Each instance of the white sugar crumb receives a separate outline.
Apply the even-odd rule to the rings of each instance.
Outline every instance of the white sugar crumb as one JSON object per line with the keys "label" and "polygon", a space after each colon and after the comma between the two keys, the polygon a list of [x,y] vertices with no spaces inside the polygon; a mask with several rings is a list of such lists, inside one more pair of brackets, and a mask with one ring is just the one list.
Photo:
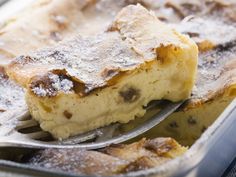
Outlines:
{"label": "white sugar crumb", "polygon": [[73,87],[73,82],[67,79],[61,79],[58,75],[52,74],[50,74],[49,77],[52,81],[52,87],[57,91],[62,91],[66,93],[68,93]]}
{"label": "white sugar crumb", "polygon": [[7,76],[3,74],[0,73],[0,117],[3,116],[11,115],[20,113],[21,111],[25,111],[27,108],[24,98],[24,90],[13,82],[8,80]]}
{"label": "white sugar crumb", "polygon": [[57,16],[53,16],[53,18],[57,23],[61,24],[65,24],[67,20],[68,19],[64,16],[60,15],[55,15]]}
{"label": "white sugar crumb", "polygon": [[39,34],[41,33],[37,30],[33,30],[32,33],[32,35],[37,36],[41,35]]}
{"label": "white sugar crumb", "polygon": [[48,95],[46,94],[50,91],[46,89],[44,89],[41,85],[38,87],[32,88],[32,92],[39,96],[44,97]]}
{"label": "white sugar crumb", "polygon": [[61,92],[68,93],[72,91],[73,86],[73,82],[67,79],[62,77],[55,74],[50,73],[48,76],[50,84],[50,85],[46,87],[43,83],[39,84],[40,85],[35,86],[31,89],[33,93],[41,97],[50,96],[55,96],[57,92]]}
{"label": "white sugar crumb", "polygon": [[2,41],[0,41],[0,45],[1,47],[5,45],[6,44]]}

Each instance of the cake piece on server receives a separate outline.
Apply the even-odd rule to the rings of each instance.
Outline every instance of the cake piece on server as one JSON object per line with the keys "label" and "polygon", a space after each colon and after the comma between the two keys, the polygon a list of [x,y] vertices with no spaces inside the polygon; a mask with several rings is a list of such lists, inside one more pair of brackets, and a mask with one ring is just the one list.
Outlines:
{"label": "cake piece on server", "polygon": [[130,5],[121,10],[118,14],[108,30],[102,34],[91,37],[77,37],[71,40],[59,44],[59,45],[36,52],[29,56],[23,56],[19,57],[9,66],[8,71],[9,76],[14,79],[27,88],[27,94],[26,98],[31,113],[34,118],[39,121],[42,129],[51,133],[56,138],[64,138],[91,130],[115,122],[125,123],[137,117],[143,116],[145,112],[144,106],[148,104],[151,100],[156,100],[167,99],[173,101],[183,100],[189,97],[194,84],[197,66],[198,52],[197,46],[192,40],[185,36],[168,27],[157,19],[155,15],[150,12],[140,5]]}

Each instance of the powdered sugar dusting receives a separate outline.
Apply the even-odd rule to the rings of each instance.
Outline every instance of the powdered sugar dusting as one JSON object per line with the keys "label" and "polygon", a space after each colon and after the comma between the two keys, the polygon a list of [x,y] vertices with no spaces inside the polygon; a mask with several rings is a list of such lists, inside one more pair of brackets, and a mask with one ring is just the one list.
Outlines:
{"label": "powdered sugar dusting", "polygon": [[65,76],[61,76],[51,73],[49,73],[45,79],[48,79],[48,84],[50,84],[49,86],[44,84],[45,83],[40,83],[36,85],[32,88],[33,93],[34,93],[39,96],[43,97],[48,96],[56,96],[54,95],[58,92],[61,92],[68,93],[72,91],[73,86],[73,82],[66,78],[63,77]]}
{"label": "powdered sugar dusting", "polygon": [[179,32],[190,35],[190,36],[196,43],[201,42],[204,40],[208,40],[214,44],[215,45],[223,44],[231,41],[235,39],[236,37],[236,26],[229,24],[224,23],[223,21],[218,19],[218,20],[208,18],[190,17],[186,17],[180,24],[176,24],[172,26],[179,31]]}
{"label": "powdered sugar dusting", "polygon": [[50,74],[49,77],[52,81],[52,86],[55,90],[60,91],[62,91],[66,93],[70,91],[73,87],[73,82],[67,79],[61,79],[58,75],[52,74]]}
{"label": "powdered sugar dusting", "polygon": [[69,150],[61,149],[55,149],[51,150],[47,149],[49,150],[41,151],[42,154],[38,153],[35,157],[30,160],[30,164],[33,165],[56,170],[69,172],[79,174],[91,174],[96,171],[97,176],[98,175],[104,175],[113,174],[117,172],[122,167],[128,163],[124,160],[119,159],[115,157],[109,156],[105,154],[94,151],[88,151],[77,149],[67,149]]}
{"label": "powdered sugar dusting", "polygon": [[33,93],[34,93],[39,96],[42,97],[48,96],[46,95],[51,92],[50,91],[50,90],[44,88],[40,85],[37,87],[32,88]]}
{"label": "powdered sugar dusting", "polygon": [[24,98],[24,92],[22,88],[17,85],[13,82],[9,80],[8,80],[7,76],[2,73],[0,73],[0,118],[7,117],[12,117],[12,115],[20,113],[23,111],[27,110],[27,107]]}
{"label": "powdered sugar dusting", "polygon": [[18,61],[23,64],[30,62],[37,66],[37,64],[41,65],[47,65],[50,73],[49,78],[51,83],[50,87],[39,86],[32,88],[32,92],[40,96],[53,95],[53,94],[49,92],[62,91],[66,93],[73,87],[73,83],[70,79],[61,77],[56,74],[52,74],[54,70],[63,71],[68,76],[74,80],[78,80],[85,84],[86,92],[102,86],[106,85],[106,82],[114,76],[114,73],[109,75],[103,75],[102,72],[109,70],[116,70],[115,74],[118,74],[120,70],[125,71],[136,67],[143,63],[144,59],[139,55],[129,48],[127,43],[120,38],[119,33],[112,32],[90,37],[83,37],[79,36],[69,41],[62,43],[57,46],[53,48],[49,48],[36,52],[31,55],[29,60],[25,63],[27,57],[24,57]]}

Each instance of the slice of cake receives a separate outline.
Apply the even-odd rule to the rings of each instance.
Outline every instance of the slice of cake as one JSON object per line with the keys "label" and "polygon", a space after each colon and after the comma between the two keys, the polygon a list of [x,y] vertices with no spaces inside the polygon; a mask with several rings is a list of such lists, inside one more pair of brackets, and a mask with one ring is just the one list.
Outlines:
{"label": "slice of cake", "polygon": [[107,32],[91,37],[83,37],[79,36],[71,40],[59,44],[59,45],[36,52],[29,56],[23,56],[19,57],[9,66],[8,71],[9,76],[15,79],[28,89],[26,98],[31,113],[34,118],[39,121],[42,129],[50,132],[56,138],[64,138],[94,129],[115,122],[125,123],[137,117],[143,116],[145,112],[144,106],[148,104],[151,100],[156,100],[165,99],[173,101],[177,101],[185,99],[189,97],[194,84],[197,65],[198,51],[196,44],[189,38],[168,27],[157,19],[157,17],[140,5],[130,5],[123,9],[117,16]]}

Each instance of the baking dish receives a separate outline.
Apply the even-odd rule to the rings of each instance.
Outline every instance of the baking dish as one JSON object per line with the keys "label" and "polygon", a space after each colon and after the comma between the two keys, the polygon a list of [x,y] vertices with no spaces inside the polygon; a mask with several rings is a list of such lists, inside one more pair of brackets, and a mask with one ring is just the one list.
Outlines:
{"label": "baking dish", "polygon": [[[139,172],[129,173],[128,176],[141,176],[145,175],[164,176],[171,176],[176,175],[182,176],[186,172],[194,167],[195,167],[195,171],[193,173],[197,174],[196,170],[196,166],[201,160],[206,158],[210,153],[215,151],[210,147],[212,146],[217,147],[215,143],[221,142],[221,146],[227,147],[227,136],[223,138],[224,133],[228,133],[224,130],[230,131],[232,127],[226,125],[234,125],[230,124],[233,119],[233,112],[231,115],[231,110],[234,110],[235,106],[235,101],[227,108],[225,108],[232,99],[231,97],[229,100],[221,100],[220,109],[213,109],[214,107],[211,102],[207,103],[207,107],[212,106],[213,108],[208,110],[203,113],[209,115],[200,117],[202,118],[195,119],[189,115],[184,116],[178,120],[173,116],[168,119],[159,126],[151,131],[147,134],[142,136],[148,137],[167,136],[173,137],[181,143],[181,144],[191,146],[189,150],[186,154],[181,157],[175,159],[159,167],[152,169]],[[7,159],[1,161],[1,166],[2,170],[7,169],[11,171],[11,172],[19,170],[24,174],[28,174],[29,172],[37,176],[46,175],[50,175],[49,173],[59,176],[60,175],[64,175],[60,172],[55,172],[48,170],[37,168],[22,163],[17,159],[19,159],[26,154],[30,154],[32,151],[25,151],[14,149],[9,149],[5,150],[2,150],[3,158],[1,159]],[[228,150],[224,153],[225,157],[232,151]],[[9,157],[7,151],[11,152],[10,154],[16,157]],[[219,114],[225,109],[225,112],[218,118]],[[204,130],[210,125],[212,126],[204,132]],[[223,143],[219,140],[220,138],[225,140]],[[204,166],[204,162],[203,165],[199,164],[198,168],[202,169],[199,167]],[[74,176],[71,174],[63,174],[68,176],[69,175]],[[230,158],[225,161],[230,162]],[[14,160],[14,162],[7,161],[9,160]],[[197,124],[193,122],[197,120]],[[216,157],[213,155],[215,161]],[[211,148],[210,152],[207,151]],[[231,154],[230,157],[234,157]],[[214,171],[217,171],[215,167]],[[210,176],[216,176],[215,174]],[[219,147],[215,150],[216,152]],[[225,166],[220,166],[223,168]],[[217,176],[221,174],[218,173]],[[211,113],[211,115],[207,114]]]}
{"label": "baking dish", "polygon": [[[123,175],[116,175],[119,176],[177,176],[175,177],[186,175],[189,173],[192,175],[203,176],[220,176],[229,165],[233,159],[235,155],[236,140],[231,138],[236,132],[235,123],[236,109],[236,98],[230,104],[209,128],[202,134],[200,138],[196,140],[190,148],[184,155],[174,159],[158,167],[143,171],[133,172]],[[50,170],[47,170],[39,167],[35,167],[23,163],[6,160],[2,159],[0,162],[0,169],[4,171],[9,171],[12,173],[17,173],[26,175],[41,176],[48,176],[52,175],[63,176],[80,176],[77,175]],[[4,152],[10,152],[16,155],[14,161],[16,156],[21,156],[26,154],[30,154],[32,151],[8,149]]]}

